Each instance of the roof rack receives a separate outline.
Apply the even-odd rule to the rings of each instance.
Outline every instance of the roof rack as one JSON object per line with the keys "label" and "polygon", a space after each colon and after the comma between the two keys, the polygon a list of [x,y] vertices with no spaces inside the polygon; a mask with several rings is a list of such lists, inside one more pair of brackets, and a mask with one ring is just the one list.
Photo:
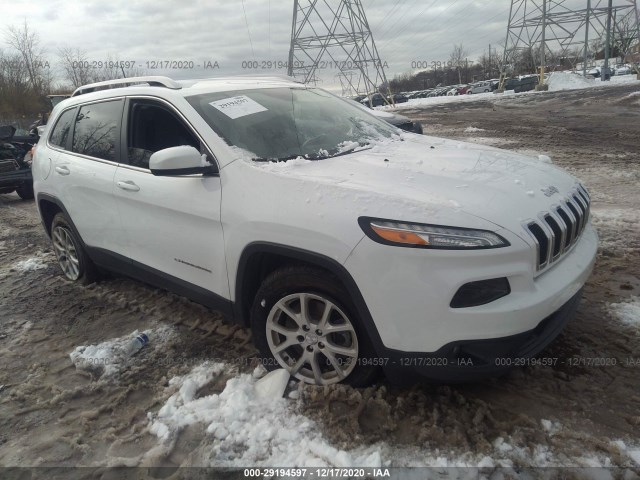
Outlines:
{"label": "roof rack", "polygon": [[179,83],[167,77],[161,76],[142,76],[140,77],[134,77],[110,80],[86,85],[80,87],[75,90],[71,96],[73,97],[91,92],[115,88],[121,88],[133,85],[146,84],[150,86],[167,88],[172,89],[181,89],[182,87]]}

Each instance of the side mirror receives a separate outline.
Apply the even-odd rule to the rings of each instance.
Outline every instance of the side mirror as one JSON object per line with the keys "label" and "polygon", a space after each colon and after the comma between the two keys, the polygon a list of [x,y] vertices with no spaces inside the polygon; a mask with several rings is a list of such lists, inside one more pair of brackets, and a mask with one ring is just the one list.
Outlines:
{"label": "side mirror", "polygon": [[181,176],[199,174],[213,174],[217,172],[213,165],[207,166],[203,160],[203,155],[195,148],[191,146],[177,146],[158,151],[152,154],[149,160],[149,166],[152,174],[158,176]]}

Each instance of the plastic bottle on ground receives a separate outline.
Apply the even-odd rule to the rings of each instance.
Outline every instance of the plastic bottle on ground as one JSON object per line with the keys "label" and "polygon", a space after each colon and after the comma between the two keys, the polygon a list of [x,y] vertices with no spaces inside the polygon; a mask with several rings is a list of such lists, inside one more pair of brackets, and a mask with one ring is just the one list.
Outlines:
{"label": "plastic bottle on ground", "polygon": [[125,349],[127,356],[133,356],[146,345],[149,343],[149,332],[141,332],[132,339],[128,344]]}

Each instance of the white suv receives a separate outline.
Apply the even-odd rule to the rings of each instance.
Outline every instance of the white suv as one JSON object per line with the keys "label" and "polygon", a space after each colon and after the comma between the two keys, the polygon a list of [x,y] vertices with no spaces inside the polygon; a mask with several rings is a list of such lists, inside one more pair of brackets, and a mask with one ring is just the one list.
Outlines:
{"label": "white suv", "polygon": [[70,281],[92,282],[100,268],[115,271],[184,295],[225,314],[232,321],[249,328],[268,368],[284,367],[303,382],[326,384],[344,381],[358,386],[370,383],[381,367],[394,380],[413,379],[418,373],[435,380],[458,381],[499,373],[523,359],[536,354],[556,337],[576,309],[581,289],[593,267],[598,239],[589,221],[589,195],[575,178],[548,163],[502,150],[401,132],[363,110],[325,91],[280,78],[227,78],[180,82],[162,77],[143,77],[85,86],[57,106],[37,149],[33,170],[38,209],[62,270]]}

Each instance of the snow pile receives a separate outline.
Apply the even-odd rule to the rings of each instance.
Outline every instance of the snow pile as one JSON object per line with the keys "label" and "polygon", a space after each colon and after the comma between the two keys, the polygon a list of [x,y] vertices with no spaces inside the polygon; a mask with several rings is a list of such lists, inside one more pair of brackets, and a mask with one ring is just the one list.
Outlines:
{"label": "snow pile", "polygon": [[[116,376],[119,372],[131,362],[131,360],[127,353],[127,348],[135,337],[141,332],[137,330],[128,335],[103,342],[96,345],[80,346],[76,347],[69,355],[72,362],[78,370],[86,371],[91,373],[98,377],[109,378]],[[164,326],[153,330],[144,330],[148,333],[150,340],[150,346],[155,349],[160,348],[173,333],[172,327]]]}
{"label": "snow pile", "polygon": [[33,257],[20,261],[13,265],[12,269],[14,270],[26,272],[27,271],[34,271],[47,268],[48,265],[45,261],[46,255],[40,253]]}
{"label": "snow pile", "polygon": [[609,309],[614,315],[617,318],[624,324],[640,329],[640,297],[632,297],[630,302],[609,304]]}
{"label": "snow pile", "polygon": [[196,367],[187,375],[171,379],[168,386],[177,390],[156,414],[149,413],[150,431],[158,437],[166,449],[170,449],[182,428],[197,423],[206,423],[210,442],[203,460],[213,466],[222,467],[269,466],[288,466],[381,467],[381,456],[377,449],[360,449],[349,452],[336,449],[325,440],[314,422],[306,417],[294,412],[282,396],[283,386],[283,374],[277,371],[257,381],[251,375],[243,374],[228,380],[223,392],[197,398],[198,390],[213,381],[230,368],[224,364],[207,362]]}
{"label": "snow pile", "polygon": [[[327,441],[314,421],[295,411],[294,402],[282,397],[290,376],[283,370],[277,370],[257,381],[257,371],[253,375],[243,374],[230,378],[220,393],[199,396],[198,392],[214,384],[223,385],[221,381],[233,371],[227,364],[205,362],[184,376],[171,378],[168,388],[172,394],[157,413],[148,413],[149,431],[158,437],[159,443],[144,455],[152,464],[154,455],[169,456],[186,427],[198,424],[205,426],[205,438],[191,453],[189,466],[240,467],[282,467],[289,466],[312,467],[428,467],[449,469],[450,478],[477,478],[478,469],[536,467],[612,467],[612,462],[607,453],[584,451],[580,457],[568,458],[546,444],[523,445],[509,436],[495,438],[489,455],[469,453],[458,455],[451,451],[427,450],[416,447],[397,447],[384,442],[353,448],[348,450],[337,448]],[[624,456],[640,465],[640,449],[628,447],[620,440],[611,443]],[[564,429],[560,422],[542,419],[541,425],[547,439],[557,435]],[[466,469],[462,473],[455,469]]]}
{"label": "snow pile", "polygon": [[595,82],[593,79],[589,79],[575,73],[569,72],[552,72],[547,81],[550,91],[556,91],[576,89],[586,88],[594,86]]}
{"label": "snow pile", "polygon": [[640,447],[630,447],[622,441],[618,440],[611,442],[616,446],[617,446],[621,453],[625,455],[635,462],[638,465],[640,465]]}
{"label": "snow pile", "polygon": [[554,422],[550,420],[542,419],[541,424],[544,430],[551,436],[555,435],[557,433],[561,430],[562,426],[559,422]]}
{"label": "snow pile", "polygon": [[486,130],[484,129],[483,129],[475,127],[469,126],[471,127],[467,127],[464,131],[465,133],[469,133],[482,132]]}

